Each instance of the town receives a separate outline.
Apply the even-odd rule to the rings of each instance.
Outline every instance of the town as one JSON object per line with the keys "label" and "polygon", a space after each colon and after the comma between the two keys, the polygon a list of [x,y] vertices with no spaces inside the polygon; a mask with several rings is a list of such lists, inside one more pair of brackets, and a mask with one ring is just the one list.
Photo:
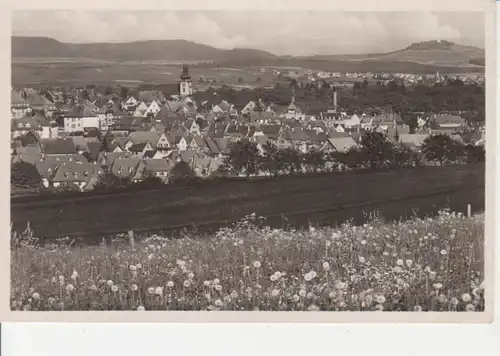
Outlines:
{"label": "town", "polygon": [[[321,153],[346,152],[359,145],[364,132],[381,132],[392,142],[418,151],[426,138],[434,134],[445,134],[456,140],[478,146],[484,146],[484,122],[468,122],[463,112],[417,112],[412,115],[412,122],[405,121],[400,114],[391,110],[345,110],[339,101],[336,86],[323,83],[327,93],[325,110],[309,112],[298,106],[295,90],[315,82],[299,83],[292,78],[288,105],[277,105],[257,97],[245,103],[240,99],[238,105],[225,100],[211,88],[207,100],[196,101],[196,85],[190,75],[188,66],[184,64],[177,87],[178,92],[167,97],[159,91],[149,90],[123,96],[79,88],[67,93],[59,89],[40,91],[28,88],[12,90],[11,107],[12,163],[23,162],[35,167],[45,188],[57,191],[66,190],[92,191],[107,173],[136,184],[152,177],[166,184],[171,180],[173,168],[181,162],[198,177],[216,176],[233,146],[242,140],[253,143],[262,155],[267,143],[280,148],[292,148],[305,155],[313,151]],[[22,192],[25,178],[12,189]],[[266,175],[265,170],[253,169],[252,175]],[[436,74],[433,85],[438,85],[443,79]],[[364,85],[358,81],[358,88]]]}

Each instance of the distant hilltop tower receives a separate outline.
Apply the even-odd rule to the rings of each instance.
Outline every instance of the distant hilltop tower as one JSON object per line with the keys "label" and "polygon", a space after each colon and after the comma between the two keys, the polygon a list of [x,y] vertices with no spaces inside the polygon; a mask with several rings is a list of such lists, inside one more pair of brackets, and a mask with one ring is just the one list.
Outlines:
{"label": "distant hilltop tower", "polygon": [[182,97],[191,96],[193,92],[192,85],[191,77],[189,73],[189,69],[187,64],[183,64],[183,70],[181,75],[180,78],[181,79],[179,89],[181,98]]}

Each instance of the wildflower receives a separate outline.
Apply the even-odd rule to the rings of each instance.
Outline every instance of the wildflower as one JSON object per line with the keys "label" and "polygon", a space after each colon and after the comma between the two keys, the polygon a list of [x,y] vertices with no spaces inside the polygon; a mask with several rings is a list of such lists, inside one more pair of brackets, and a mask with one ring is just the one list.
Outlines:
{"label": "wildflower", "polygon": [[384,251],[383,254],[385,256],[389,256],[389,252],[388,251]]}
{"label": "wildflower", "polygon": [[410,259],[407,259],[405,262],[407,267],[410,268],[412,267],[413,263],[414,262]]}
{"label": "wildflower", "polygon": [[397,266],[398,267],[394,267],[394,269],[393,269],[395,273],[401,273],[402,271],[401,267]]}
{"label": "wildflower", "polygon": [[347,283],[343,282],[340,282],[340,281],[336,283],[336,288],[339,289],[343,289],[347,288]]}
{"label": "wildflower", "polygon": [[166,285],[168,286],[166,287],[172,288],[174,285],[173,281],[168,281]]}
{"label": "wildflower", "polygon": [[420,312],[422,311],[422,307],[418,305],[416,305],[413,310],[416,312]]}
{"label": "wildflower", "polygon": [[307,273],[304,275],[304,279],[307,281],[311,281],[312,279],[312,275],[309,273]]}
{"label": "wildflower", "polygon": [[274,273],[272,276],[271,274],[270,280],[274,282],[278,279],[276,275]]}
{"label": "wildflower", "polygon": [[437,274],[435,273],[437,272],[432,271],[430,272],[429,273],[429,279],[431,280],[435,280]]}
{"label": "wildflower", "polygon": [[215,283],[216,285],[220,283],[220,280],[217,278],[216,277],[213,281],[214,285]]}
{"label": "wildflower", "polygon": [[206,293],[205,296],[206,299],[209,300],[211,299],[211,294],[210,293]]}
{"label": "wildflower", "polygon": [[381,277],[380,273],[376,272],[373,276],[376,280],[379,280]]}
{"label": "wildflower", "polygon": [[78,274],[76,270],[74,270],[71,276],[71,278],[73,281],[77,281],[76,280],[78,276]]}
{"label": "wildflower", "polygon": [[35,291],[32,295],[32,298],[35,300],[39,300],[40,298],[40,294],[36,292]]}
{"label": "wildflower", "polygon": [[136,268],[139,269],[143,268],[142,267],[142,265],[143,264],[140,263],[136,264]]}
{"label": "wildflower", "polygon": [[238,297],[238,293],[237,292],[233,290],[230,295],[232,297],[230,298],[236,299]]}
{"label": "wildflower", "polygon": [[434,285],[433,283],[433,288],[438,290],[442,288],[444,286],[440,283],[435,283]]}
{"label": "wildflower", "polygon": [[327,247],[331,246],[331,242],[330,241],[326,241],[325,243],[326,247]]}
{"label": "wildflower", "polygon": [[384,309],[384,308],[382,304],[378,304],[375,306],[375,310],[378,311],[383,311]]}
{"label": "wildflower", "polygon": [[308,273],[311,275],[312,279],[314,279],[317,275],[317,273],[313,270]]}
{"label": "wildflower", "polygon": [[479,293],[480,289],[476,287],[477,288],[473,288],[472,292],[471,292],[474,297],[479,297]]}
{"label": "wildflower", "polygon": [[72,292],[74,290],[74,286],[72,284],[68,284],[66,287],[67,292]]}
{"label": "wildflower", "polygon": [[223,305],[223,303],[220,299],[216,299],[214,303],[216,307],[222,307]]}
{"label": "wildflower", "polygon": [[278,278],[276,279],[278,279],[282,277],[284,275],[280,272],[278,271],[273,274]]}
{"label": "wildflower", "polygon": [[220,285],[216,285],[215,288],[217,291],[221,291],[222,290],[222,286]]}
{"label": "wildflower", "polygon": [[456,229],[452,229],[452,234],[454,234],[458,231]]}
{"label": "wildflower", "polygon": [[462,300],[467,303],[467,302],[471,301],[472,298],[471,298],[470,294],[466,293],[465,292],[462,296]]}
{"label": "wildflower", "polygon": [[452,297],[450,300],[451,305],[456,306],[459,304],[459,300],[455,297]]}
{"label": "wildflower", "polygon": [[313,304],[309,306],[308,309],[310,311],[318,311],[320,310],[319,307]]}
{"label": "wildflower", "polygon": [[443,304],[447,302],[447,299],[445,295],[444,294],[440,294],[437,298],[438,302]]}
{"label": "wildflower", "polygon": [[160,296],[163,295],[163,288],[159,286],[157,288],[156,286],[154,293],[155,291],[155,294]]}
{"label": "wildflower", "polygon": [[296,293],[292,298],[294,302],[297,302],[301,299],[300,298]]}
{"label": "wildflower", "polygon": [[53,276],[51,280],[52,281],[50,282],[55,284],[57,281],[55,276]]}
{"label": "wildflower", "polygon": [[206,279],[203,283],[204,286],[209,287],[211,283],[211,282],[207,280]]}
{"label": "wildflower", "polygon": [[137,291],[138,290],[138,286],[136,284],[132,284],[131,286],[131,290],[133,291]]}
{"label": "wildflower", "polygon": [[467,312],[471,312],[475,311],[475,306],[472,304],[467,304],[465,308],[465,309]]}
{"label": "wildflower", "polygon": [[380,304],[383,304],[386,300],[386,298],[382,295],[378,295],[376,298],[376,302]]}
{"label": "wildflower", "polygon": [[149,287],[148,290],[149,295],[150,294],[154,294],[155,292],[155,288],[153,287]]}
{"label": "wildflower", "polygon": [[364,300],[367,305],[369,305],[373,302],[373,298],[371,294],[367,294],[369,295],[366,295]]}
{"label": "wildflower", "polygon": [[271,293],[272,298],[273,297],[277,297],[279,294],[281,292],[277,289],[273,289]]}
{"label": "wildflower", "polygon": [[118,287],[115,285],[111,286],[112,293],[113,292],[117,292],[118,291]]}
{"label": "wildflower", "polygon": [[323,263],[322,265],[324,270],[327,271],[330,269],[330,266],[328,262],[323,262]]}
{"label": "wildflower", "polygon": [[194,273],[190,272],[188,275],[188,277],[191,281],[194,277]]}
{"label": "wildflower", "polygon": [[183,284],[185,288],[188,288],[190,285],[190,281],[189,280],[185,280]]}
{"label": "wildflower", "polygon": [[332,235],[332,239],[337,239],[339,236],[339,234],[335,232],[333,232]]}
{"label": "wildflower", "polygon": [[398,259],[396,263],[398,266],[404,266],[404,261],[402,259]]}
{"label": "wildflower", "polygon": [[112,280],[108,280],[107,283],[107,285],[111,287],[113,285],[113,281]]}
{"label": "wildflower", "polygon": [[360,263],[364,264],[366,260],[365,259],[363,256],[359,256],[359,258],[358,258]]}
{"label": "wildflower", "polygon": [[145,307],[141,305],[137,307],[137,311],[145,311]]}
{"label": "wildflower", "polygon": [[302,290],[299,290],[299,296],[301,297],[305,297],[307,293],[304,289],[300,289]]}
{"label": "wildflower", "polygon": [[366,243],[366,240],[361,240],[361,242],[359,242],[363,245],[366,245],[367,241]]}
{"label": "wildflower", "polygon": [[485,284],[484,280],[480,283],[479,288],[481,290],[485,289],[484,288],[484,282]]}
{"label": "wildflower", "polygon": [[137,267],[134,265],[132,265],[129,267],[131,271],[136,271]]}
{"label": "wildflower", "polygon": [[445,255],[447,254],[447,251],[444,249],[440,251],[440,254],[444,256]]}

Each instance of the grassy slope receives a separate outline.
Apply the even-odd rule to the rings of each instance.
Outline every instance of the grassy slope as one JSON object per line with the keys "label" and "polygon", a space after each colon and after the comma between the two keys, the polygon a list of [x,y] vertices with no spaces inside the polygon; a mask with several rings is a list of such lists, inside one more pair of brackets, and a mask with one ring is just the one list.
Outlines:
{"label": "grassy slope", "polygon": [[207,239],[191,238],[169,240],[153,237],[132,246],[127,245],[75,247],[67,245],[42,247],[25,246],[12,250],[11,299],[13,310],[133,310],[144,307],[148,310],[304,310],[338,310],[443,311],[484,310],[484,296],[481,283],[484,277],[484,216],[464,218],[442,213],[437,219],[415,219],[402,223],[384,224],[374,221],[358,229],[348,225],[303,231],[285,231],[254,227],[251,219],[232,229],[226,229]]}
{"label": "grassy slope", "polygon": [[306,225],[311,221],[322,224],[354,218],[358,222],[364,221],[364,213],[378,209],[388,218],[410,215],[417,209],[422,214],[430,213],[448,204],[453,208],[463,211],[468,203],[480,210],[484,205],[484,165],[461,166],[433,167],[374,173],[331,174],[308,177],[282,177],[251,182],[233,181],[198,187],[166,187],[159,191],[134,192],[116,195],[63,199],[59,198],[21,203],[13,202],[11,206],[11,218],[16,229],[24,229],[28,220],[38,235],[44,236],[72,234],[76,235],[114,233],[131,229],[138,230],[145,228],[170,231],[195,225],[199,228],[217,227],[252,213],[271,218],[273,226],[283,226],[283,215],[288,218],[288,223],[299,226]]}

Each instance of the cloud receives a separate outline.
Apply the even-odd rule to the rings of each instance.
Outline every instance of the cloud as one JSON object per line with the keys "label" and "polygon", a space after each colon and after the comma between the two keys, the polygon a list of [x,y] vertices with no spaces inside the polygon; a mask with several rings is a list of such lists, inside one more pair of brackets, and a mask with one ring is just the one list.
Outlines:
{"label": "cloud", "polygon": [[13,17],[13,34],[27,36],[46,36],[65,42],[116,42],[157,39],[184,39],[221,48],[241,47],[263,49],[279,54],[305,55],[315,53],[344,53],[379,52],[399,49],[413,42],[436,39],[449,40],[459,42],[463,40],[479,46],[484,40],[484,21],[482,16],[474,13],[453,13],[403,12],[351,12],[283,11],[277,12],[251,11],[247,12],[225,11],[210,11],[204,12],[182,11],[171,12],[161,11],[72,11],[16,11]]}

